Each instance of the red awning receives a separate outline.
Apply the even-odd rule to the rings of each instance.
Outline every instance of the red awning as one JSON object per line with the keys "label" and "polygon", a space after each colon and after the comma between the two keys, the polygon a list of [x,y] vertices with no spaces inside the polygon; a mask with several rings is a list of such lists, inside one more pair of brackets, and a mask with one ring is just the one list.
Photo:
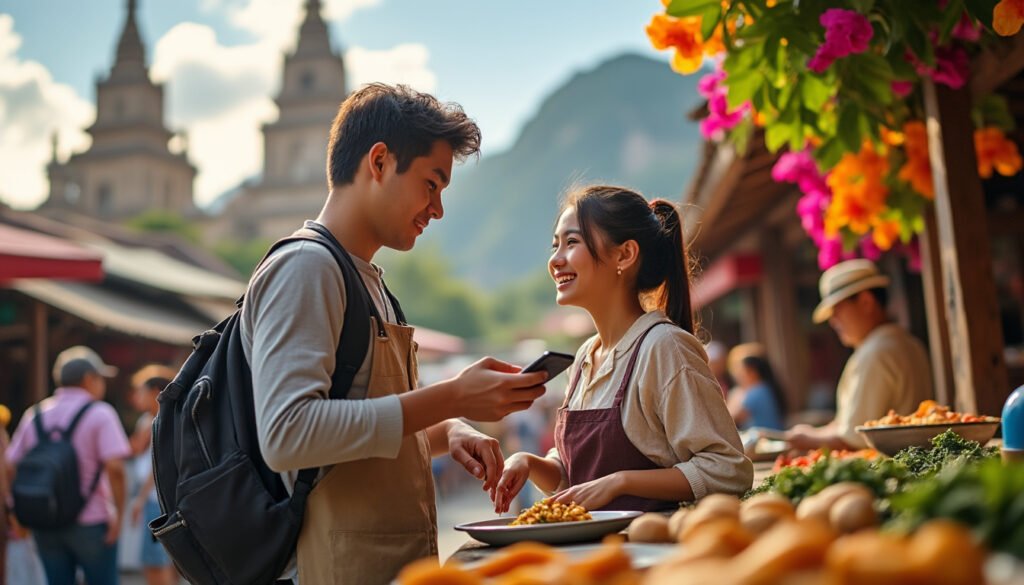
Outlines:
{"label": "red awning", "polygon": [[762,265],[760,256],[753,254],[735,254],[723,257],[715,261],[701,274],[692,294],[692,304],[694,308],[700,308],[738,288],[755,284],[760,281],[762,274]]}
{"label": "red awning", "polygon": [[103,280],[102,254],[84,248],[72,242],[51,236],[6,225],[0,224],[0,282],[18,278],[46,278],[93,281]]}

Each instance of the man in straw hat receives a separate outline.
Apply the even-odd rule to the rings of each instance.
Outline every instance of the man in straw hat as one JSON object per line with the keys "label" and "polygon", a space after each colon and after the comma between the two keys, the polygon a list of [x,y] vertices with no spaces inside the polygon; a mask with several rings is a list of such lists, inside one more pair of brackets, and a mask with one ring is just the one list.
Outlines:
{"label": "man in straw hat", "polygon": [[889,278],[879,272],[874,263],[863,258],[839,263],[822,274],[819,284],[821,299],[813,314],[814,323],[829,322],[843,344],[854,349],[841,375],[837,390],[837,410],[834,420],[822,427],[797,425],[787,433],[787,439],[793,448],[806,449],[821,447],[840,448],[863,448],[868,445],[855,430],[856,426],[885,415],[891,409],[903,414],[913,412],[919,403],[932,395],[931,372],[926,351],[922,343],[897,324],[889,322],[885,311]]}

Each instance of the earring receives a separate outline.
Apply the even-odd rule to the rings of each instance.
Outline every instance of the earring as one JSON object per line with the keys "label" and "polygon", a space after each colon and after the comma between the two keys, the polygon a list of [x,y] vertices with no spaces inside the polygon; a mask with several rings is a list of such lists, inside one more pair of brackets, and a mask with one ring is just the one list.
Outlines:
{"label": "earring", "polygon": [[622,269],[623,268],[619,267],[617,269],[617,275],[620,276],[622,275]]}

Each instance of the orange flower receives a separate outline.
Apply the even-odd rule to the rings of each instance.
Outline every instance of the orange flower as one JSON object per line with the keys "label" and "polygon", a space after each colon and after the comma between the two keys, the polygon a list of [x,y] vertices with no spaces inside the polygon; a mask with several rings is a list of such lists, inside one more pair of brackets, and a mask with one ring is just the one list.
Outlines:
{"label": "orange flower", "polygon": [[994,7],[993,14],[993,28],[1000,36],[1011,36],[1016,34],[1024,23],[1024,0],[1002,0]]}
{"label": "orange flower", "polygon": [[902,132],[890,130],[884,126],[880,128],[881,139],[883,143],[889,146],[901,146],[904,142],[904,136]]}
{"label": "orange flower", "polygon": [[885,203],[889,192],[884,180],[889,170],[888,159],[884,150],[880,152],[869,142],[865,142],[859,153],[846,153],[832,170],[827,179],[827,183],[832,190],[833,198],[826,212],[825,221],[825,230],[828,235],[836,235],[841,228],[846,227],[857,234],[865,234],[877,220],[877,216],[885,210]]}
{"label": "orange flower", "polygon": [[688,74],[698,70],[703,61],[704,47],[700,31],[701,23],[701,17],[693,17],[677,18],[662,14],[655,14],[651,22],[645,30],[655,49],[662,50],[674,48],[675,52],[671,65],[674,70],[682,74]]}
{"label": "orange flower", "polygon": [[893,245],[899,237],[901,229],[900,221],[877,219],[873,225],[872,236],[873,243],[881,250],[884,251],[891,249]]}
{"label": "orange flower", "polygon": [[934,198],[934,188],[928,151],[927,132],[924,122],[917,120],[913,120],[906,123],[903,130],[904,144],[907,160],[898,173],[898,178],[910,183],[914,190],[929,200]]}
{"label": "orange flower", "polygon": [[993,127],[979,129],[974,132],[974,141],[977,158],[979,176],[983,178],[988,178],[992,176],[993,170],[1004,176],[1011,176],[1019,172],[1022,167],[1022,159],[1017,146],[1014,142],[1008,140],[1000,129]]}

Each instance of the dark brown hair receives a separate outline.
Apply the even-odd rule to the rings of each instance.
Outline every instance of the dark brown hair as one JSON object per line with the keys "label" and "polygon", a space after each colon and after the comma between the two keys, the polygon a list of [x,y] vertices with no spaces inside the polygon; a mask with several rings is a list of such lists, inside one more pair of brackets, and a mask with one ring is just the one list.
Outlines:
{"label": "dark brown hair", "polygon": [[418,92],[404,85],[393,86],[376,83],[366,86],[352,93],[341,105],[331,127],[327,152],[327,172],[329,188],[350,183],[354,180],[359,163],[374,144],[382,141],[397,158],[399,174],[405,172],[415,158],[427,155],[437,140],[444,140],[450,145],[457,161],[479,152],[481,137],[479,128],[457,103],[442,103],[431,95]]}
{"label": "dark brown hair", "polygon": [[161,364],[149,364],[137,371],[132,377],[131,383],[133,388],[137,388],[141,387],[151,391],[159,391],[164,389],[171,381],[177,373],[169,367]]}
{"label": "dark brown hair", "polygon": [[596,244],[599,237],[615,246],[630,240],[636,241],[639,247],[639,268],[636,285],[638,295],[650,295],[655,305],[664,310],[671,320],[690,333],[696,334],[690,294],[689,267],[679,214],[675,205],[665,199],[655,199],[649,203],[639,193],[617,186],[598,185],[574,189],[565,198],[562,211],[572,206],[576,213],[582,238],[590,254],[598,262],[602,262]]}

